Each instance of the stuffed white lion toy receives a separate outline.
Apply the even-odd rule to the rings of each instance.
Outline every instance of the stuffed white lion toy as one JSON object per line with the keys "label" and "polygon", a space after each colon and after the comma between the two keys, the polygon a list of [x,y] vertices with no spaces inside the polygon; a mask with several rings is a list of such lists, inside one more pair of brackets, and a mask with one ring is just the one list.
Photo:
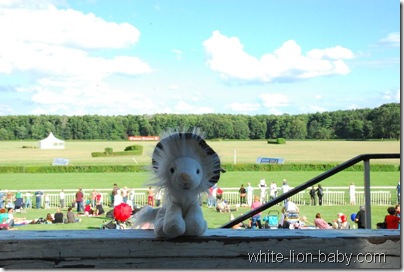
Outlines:
{"label": "stuffed white lion toy", "polygon": [[163,138],[156,146],[152,155],[152,168],[153,178],[156,182],[149,184],[157,187],[157,190],[163,190],[164,195],[162,207],[153,209],[152,207],[148,206],[143,207],[139,212],[135,214],[135,226],[139,227],[146,223],[152,223],[154,226],[154,232],[157,237],[172,238],[180,236],[198,236],[203,234],[207,228],[199,202],[202,193],[207,191],[211,187],[218,182],[221,172],[225,172],[221,167],[219,158],[215,151],[208,145],[198,133],[194,130],[193,132],[174,132]]}

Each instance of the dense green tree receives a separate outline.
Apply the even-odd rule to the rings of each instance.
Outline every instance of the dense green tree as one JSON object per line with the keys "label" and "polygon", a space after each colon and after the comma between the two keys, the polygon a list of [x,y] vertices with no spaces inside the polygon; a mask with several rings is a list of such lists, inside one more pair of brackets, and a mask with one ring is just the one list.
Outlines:
{"label": "dense green tree", "polygon": [[267,127],[265,122],[253,116],[252,116],[248,118],[249,136],[250,139],[263,139],[265,138],[266,128]]}
{"label": "dense green tree", "polygon": [[400,103],[391,103],[372,109],[341,110],[333,112],[293,115],[286,114],[282,115],[258,115],[254,116],[223,114],[166,114],[144,115],[108,116],[91,115],[77,116],[38,115],[18,116],[0,116],[0,140],[32,139],[37,140],[45,137],[51,132],[64,140],[90,140],[94,139],[107,140],[123,140],[130,136],[140,135],[144,136],[153,135],[160,135],[163,131],[172,130],[188,130],[196,127],[201,129],[207,139],[219,138],[230,139],[262,139],[266,138],[307,139],[369,139],[373,138],[384,139],[399,139],[401,131],[400,114]]}

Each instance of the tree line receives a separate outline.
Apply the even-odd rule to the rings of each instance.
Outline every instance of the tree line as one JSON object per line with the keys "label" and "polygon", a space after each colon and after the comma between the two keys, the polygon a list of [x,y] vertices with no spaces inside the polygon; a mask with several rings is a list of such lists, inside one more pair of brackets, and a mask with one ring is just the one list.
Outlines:
{"label": "tree line", "polygon": [[389,103],[373,109],[340,110],[331,112],[291,115],[287,114],[279,115],[270,115],[212,114],[170,114],[136,115],[103,116],[97,115],[70,116],[62,115],[18,115],[0,116],[0,140],[38,140],[44,138],[52,131],[56,136],[65,140],[121,140],[126,139],[130,136],[149,136],[158,135],[162,132],[169,129],[186,129],[198,127],[203,131],[207,139],[238,139],[242,140],[255,139],[273,139],[277,138],[294,139],[356,139],[360,140],[371,139],[400,139],[400,103]]}

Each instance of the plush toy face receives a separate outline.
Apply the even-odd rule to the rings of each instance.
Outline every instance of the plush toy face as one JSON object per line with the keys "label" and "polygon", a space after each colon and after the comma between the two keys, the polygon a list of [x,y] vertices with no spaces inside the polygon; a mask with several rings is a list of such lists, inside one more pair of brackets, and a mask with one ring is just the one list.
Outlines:
{"label": "plush toy face", "polygon": [[171,177],[169,180],[174,188],[181,190],[193,190],[197,188],[200,184],[202,180],[203,176],[203,172],[202,168],[200,164],[197,160],[190,158],[186,157],[182,157],[173,161],[169,168],[168,173]]}
{"label": "plush toy face", "polygon": [[202,193],[219,181],[221,171],[225,172],[220,166],[220,159],[214,150],[204,141],[200,135],[193,133],[183,133],[177,132],[164,137],[156,146],[153,152],[152,159],[152,163],[154,178],[157,182],[150,185],[171,190],[175,193],[178,189],[185,190],[194,195]]}

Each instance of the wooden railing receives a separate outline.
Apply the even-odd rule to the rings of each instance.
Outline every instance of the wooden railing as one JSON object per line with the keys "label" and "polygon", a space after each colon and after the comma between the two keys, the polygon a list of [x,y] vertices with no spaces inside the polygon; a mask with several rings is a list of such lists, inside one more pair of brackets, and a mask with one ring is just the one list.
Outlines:
{"label": "wooden railing", "polygon": [[365,224],[367,229],[371,229],[371,210],[370,177],[370,159],[400,159],[400,153],[392,153],[388,154],[384,153],[378,154],[363,154],[353,158],[335,167],[300,185],[295,187],[289,191],[266,203],[257,208],[246,213],[236,218],[221,226],[220,228],[230,228],[239,223],[265,210],[298,193],[303,190],[320,182],[354,165],[359,162],[364,162],[364,175],[365,209]]}

